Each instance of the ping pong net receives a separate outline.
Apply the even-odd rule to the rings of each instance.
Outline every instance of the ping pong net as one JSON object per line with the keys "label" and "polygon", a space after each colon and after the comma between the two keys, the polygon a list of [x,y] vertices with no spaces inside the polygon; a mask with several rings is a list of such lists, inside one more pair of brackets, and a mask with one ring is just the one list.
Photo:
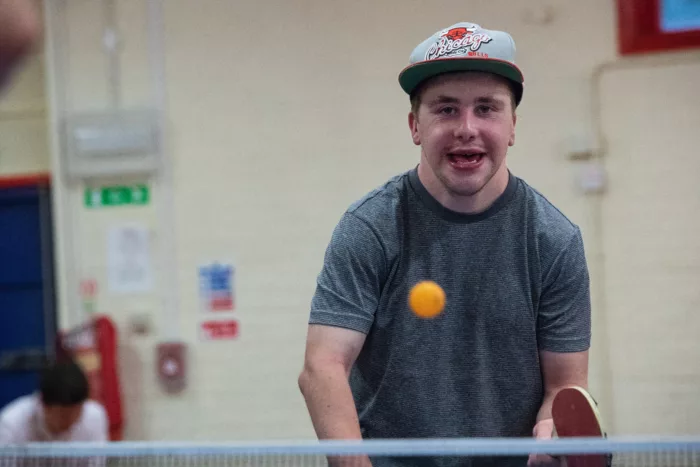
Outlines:
{"label": "ping pong net", "polygon": [[77,466],[88,465],[170,467],[268,466],[309,467],[329,465],[327,459],[344,459],[343,467],[366,466],[361,461],[369,456],[374,467],[393,466],[525,466],[530,453],[547,454],[562,458],[572,455],[604,456],[611,460],[613,466],[655,467],[700,466],[700,438],[675,438],[593,439],[576,438],[539,441],[530,439],[446,439],[343,441],[315,441],[272,443],[266,442],[235,444],[189,443],[114,442],[102,445],[76,444],[52,444],[48,443],[0,447],[0,466]]}

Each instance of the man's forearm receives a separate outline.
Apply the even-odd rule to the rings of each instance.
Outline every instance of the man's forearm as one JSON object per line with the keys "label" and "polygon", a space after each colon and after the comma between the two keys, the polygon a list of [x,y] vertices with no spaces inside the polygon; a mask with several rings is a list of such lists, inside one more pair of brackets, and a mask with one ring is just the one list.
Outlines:
{"label": "man's forearm", "polygon": [[[299,385],[306,402],[307,406],[318,439],[357,440],[362,439],[357,412],[347,377],[343,369],[339,367],[338,369],[324,369],[323,371],[310,369],[305,369],[299,379]],[[371,466],[367,457],[360,458],[354,457],[350,459],[329,459],[331,465]]]}
{"label": "man's forearm", "polygon": [[321,370],[305,369],[299,380],[299,385],[306,402],[316,432],[319,439],[362,439],[357,414],[348,380],[343,370],[340,368],[331,370]]}

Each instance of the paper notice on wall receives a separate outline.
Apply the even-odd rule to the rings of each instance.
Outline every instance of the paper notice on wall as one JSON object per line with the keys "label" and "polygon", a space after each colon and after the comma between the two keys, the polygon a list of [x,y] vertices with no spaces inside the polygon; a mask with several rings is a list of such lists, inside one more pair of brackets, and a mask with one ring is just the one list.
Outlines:
{"label": "paper notice on wall", "polygon": [[107,266],[108,288],[111,293],[120,294],[131,294],[149,292],[152,287],[152,270],[149,232],[147,228],[136,225],[124,225],[111,228],[108,233],[107,251]]}

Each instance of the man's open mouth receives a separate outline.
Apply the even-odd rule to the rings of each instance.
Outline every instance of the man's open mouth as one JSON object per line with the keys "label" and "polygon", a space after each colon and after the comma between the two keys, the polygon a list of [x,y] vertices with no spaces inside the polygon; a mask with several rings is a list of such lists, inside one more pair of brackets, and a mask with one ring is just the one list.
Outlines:
{"label": "man's open mouth", "polygon": [[451,164],[452,165],[457,168],[464,169],[474,168],[480,164],[484,157],[486,153],[448,153],[447,157]]}

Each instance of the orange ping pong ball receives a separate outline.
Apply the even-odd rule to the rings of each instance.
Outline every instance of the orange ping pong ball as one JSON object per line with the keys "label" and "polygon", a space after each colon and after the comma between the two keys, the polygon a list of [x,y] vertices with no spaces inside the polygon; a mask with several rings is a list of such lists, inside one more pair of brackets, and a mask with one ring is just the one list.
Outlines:
{"label": "orange ping pong ball", "polygon": [[445,303],[445,292],[438,284],[432,281],[423,281],[416,284],[411,290],[409,294],[409,305],[412,311],[418,316],[422,318],[431,318],[436,316],[443,311]]}

